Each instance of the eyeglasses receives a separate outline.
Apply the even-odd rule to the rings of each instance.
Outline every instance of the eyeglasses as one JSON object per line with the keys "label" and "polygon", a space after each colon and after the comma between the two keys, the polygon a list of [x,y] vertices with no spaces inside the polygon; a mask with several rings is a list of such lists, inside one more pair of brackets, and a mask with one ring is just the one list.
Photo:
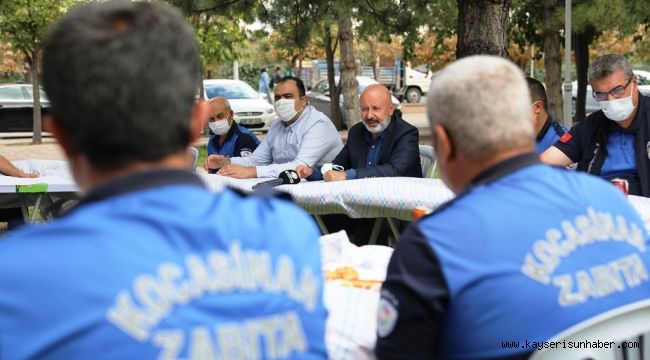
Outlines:
{"label": "eyeglasses", "polygon": [[634,77],[633,75],[627,82],[624,86],[618,86],[608,92],[598,92],[592,91],[593,98],[597,101],[604,101],[608,100],[608,96],[610,93],[613,97],[617,98],[621,97],[624,93],[627,87],[631,82]]}

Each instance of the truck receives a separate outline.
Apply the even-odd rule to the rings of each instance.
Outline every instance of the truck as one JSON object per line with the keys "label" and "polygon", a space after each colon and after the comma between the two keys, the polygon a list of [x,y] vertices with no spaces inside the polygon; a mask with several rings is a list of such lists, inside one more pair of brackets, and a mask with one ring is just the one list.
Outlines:
{"label": "truck", "polygon": [[[405,100],[410,103],[416,103],[420,101],[421,97],[429,91],[432,76],[431,71],[427,73],[411,68],[407,63],[405,67],[402,61],[397,60],[394,67],[377,67],[375,71],[372,66],[358,66],[358,75],[374,78],[378,82],[390,89],[395,97],[401,101]],[[309,89],[321,80],[327,78],[327,66],[325,60],[315,60],[310,63],[305,64],[300,75],[307,88]],[[334,63],[334,71],[337,77],[339,74],[339,64],[336,60]]]}
{"label": "truck", "polygon": [[403,61],[398,60],[394,63],[396,64],[395,79],[392,88],[393,95],[401,101],[405,99],[408,103],[418,103],[423,95],[425,95],[429,90],[432,78],[432,74],[431,71],[423,72],[410,67],[407,63],[405,67]]}

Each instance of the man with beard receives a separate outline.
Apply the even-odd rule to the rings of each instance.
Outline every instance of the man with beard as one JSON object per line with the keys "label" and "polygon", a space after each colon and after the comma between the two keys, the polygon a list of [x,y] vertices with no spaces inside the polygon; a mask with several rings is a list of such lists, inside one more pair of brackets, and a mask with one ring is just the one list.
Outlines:
{"label": "man with beard", "polygon": [[367,87],[360,96],[360,104],[362,122],[350,127],[347,143],[333,161],[332,165],[321,170],[314,167],[298,166],[296,170],[301,177],[313,180],[337,181],[373,177],[423,177],[420,165],[418,144],[419,136],[417,128],[404,121],[398,112],[395,112],[388,89],[379,84],[374,84]]}

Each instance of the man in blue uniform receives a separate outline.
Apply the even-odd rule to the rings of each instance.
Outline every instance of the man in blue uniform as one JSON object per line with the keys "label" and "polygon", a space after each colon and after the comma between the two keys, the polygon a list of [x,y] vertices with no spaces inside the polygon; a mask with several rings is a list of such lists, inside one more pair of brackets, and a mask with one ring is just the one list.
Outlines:
{"label": "man in blue uniform", "polygon": [[528,84],[531,97],[533,126],[536,133],[536,152],[541,153],[554,144],[567,131],[564,127],[552,118],[548,112],[546,91],[543,85],[538,80],[528,77],[526,79]]}
{"label": "man in blue uniform", "polygon": [[[259,143],[257,137],[249,130],[234,121],[234,114],[227,99],[222,97],[216,97],[208,100],[209,110],[208,126],[213,134],[208,141],[208,155],[217,154],[229,157],[247,157],[255,150]],[[207,167],[207,160],[205,166]]]}
{"label": "man in blue uniform", "polygon": [[[530,122],[531,110],[527,84],[519,68],[501,57],[473,56],[455,62],[440,72],[433,81],[427,102],[436,154],[443,181],[456,194],[456,198],[410,226],[401,237],[389,264],[379,306],[377,355],[381,359],[468,359],[527,358],[533,350],[531,343],[547,340],[565,329],[608,310],[648,298],[650,294],[648,238],[643,222],[620,191],[610,184],[592,176],[542,164],[534,150],[534,132]],[[520,346],[508,348],[502,344],[519,340]]]}
{"label": "man in blue uniform", "polygon": [[205,102],[194,98],[201,81],[198,50],[193,33],[177,10],[159,3],[117,1],[86,4],[70,11],[50,32],[43,46],[43,82],[52,104],[48,127],[64,149],[76,181],[86,194],[77,208],[54,223],[16,231],[0,242],[0,359],[172,359],[263,358],[326,359],[324,336],[326,311],[322,302],[322,285],[317,228],[305,213],[286,200],[240,194],[228,189],[218,195],[211,194],[196,175],[188,171],[187,145],[200,134],[209,109]]}
{"label": "man in blue uniform", "polygon": [[637,80],[628,61],[622,55],[606,55],[593,61],[588,69],[588,78],[593,90],[593,95],[602,109],[591,114],[583,121],[577,124],[556,143],[542,154],[541,158],[544,162],[555,165],[564,166],[577,162],[577,170],[599,176],[607,180],[618,178],[628,182],[629,194],[650,197],[650,100],[638,91]]}
{"label": "man in blue uniform", "polygon": [[362,117],[362,121],[349,129],[347,143],[332,162],[341,167],[340,171],[334,170],[326,171],[325,175],[316,167],[299,166],[295,169],[301,177],[313,180],[337,181],[373,177],[395,177],[399,176],[422,177],[419,154],[419,137],[417,128],[403,120],[399,112],[394,112],[394,107],[391,101],[391,95],[387,88],[379,84],[367,86],[360,97],[360,105]]}

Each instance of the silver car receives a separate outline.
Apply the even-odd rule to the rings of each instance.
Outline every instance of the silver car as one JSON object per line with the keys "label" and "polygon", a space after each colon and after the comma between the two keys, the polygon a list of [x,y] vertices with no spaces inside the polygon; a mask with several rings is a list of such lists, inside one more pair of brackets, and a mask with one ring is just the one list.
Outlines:
{"label": "silver car", "polygon": [[[33,88],[31,84],[0,84],[0,108],[33,107],[33,94],[32,90]],[[40,97],[41,106],[45,107],[49,107],[49,99],[45,93],[41,88]]]}

